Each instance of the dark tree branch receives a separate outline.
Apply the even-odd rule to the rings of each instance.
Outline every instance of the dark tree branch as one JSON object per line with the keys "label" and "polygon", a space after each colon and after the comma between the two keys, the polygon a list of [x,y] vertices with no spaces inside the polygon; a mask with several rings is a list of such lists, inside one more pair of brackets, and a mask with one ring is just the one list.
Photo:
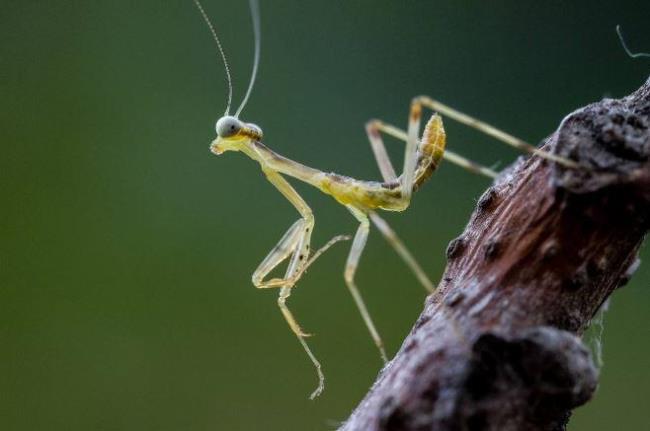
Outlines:
{"label": "dark tree branch", "polygon": [[360,430],[563,430],[573,408],[588,401],[596,387],[598,374],[587,350],[578,338],[607,297],[618,287],[625,284],[638,265],[637,252],[650,223],[650,79],[638,91],[620,100],[606,99],[569,114],[545,143],[545,149],[578,162],[585,170],[569,170],[535,157],[519,160],[483,194],[463,234],[451,242],[447,250],[448,264],[437,292],[428,298],[423,312],[397,354],[341,429],[345,431]]}

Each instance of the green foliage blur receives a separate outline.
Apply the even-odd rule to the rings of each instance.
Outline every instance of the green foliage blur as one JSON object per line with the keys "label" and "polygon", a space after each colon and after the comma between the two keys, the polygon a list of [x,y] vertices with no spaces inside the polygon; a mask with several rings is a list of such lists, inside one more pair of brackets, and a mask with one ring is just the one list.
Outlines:
{"label": "green foliage blur", "polygon": [[[317,382],[312,367],[275,306],[277,292],[254,290],[249,275],[298,215],[264,179],[256,164],[233,152],[218,158],[208,152],[215,121],[225,109],[225,75],[207,29],[191,1],[4,1],[0,13],[0,354],[0,430],[328,430],[346,418],[372,382],[382,363],[341,279],[347,245],[339,245],[322,257],[301,282],[289,302],[306,331],[317,334],[308,341],[324,365],[328,387],[317,402],[306,398]],[[573,109],[605,97],[622,97],[647,79],[650,61],[626,58],[613,29],[620,23],[632,50],[650,50],[648,1],[499,2],[459,1],[320,1],[262,0],[262,57],[258,82],[242,118],[263,126],[266,143],[280,153],[315,167],[363,178],[380,178],[362,127],[373,116],[404,126],[411,96],[426,93],[535,143],[541,140]],[[575,413],[570,430],[643,429],[647,426],[650,270],[644,262],[629,285],[615,294],[605,318],[603,376],[595,400]],[[445,245],[461,231],[487,181],[446,163],[416,197],[408,212],[386,216],[436,281],[445,265]],[[391,353],[395,352],[421,308],[425,292],[377,232],[372,233],[356,279]],[[252,34],[246,1],[204,0],[231,62],[237,104],[251,74]],[[478,133],[447,121],[449,148],[482,163],[504,168],[519,154]],[[335,234],[355,232],[355,220],[332,200],[303,185],[296,185],[316,213],[315,247]],[[389,143],[393,155],[400,165],[402,145]]]}

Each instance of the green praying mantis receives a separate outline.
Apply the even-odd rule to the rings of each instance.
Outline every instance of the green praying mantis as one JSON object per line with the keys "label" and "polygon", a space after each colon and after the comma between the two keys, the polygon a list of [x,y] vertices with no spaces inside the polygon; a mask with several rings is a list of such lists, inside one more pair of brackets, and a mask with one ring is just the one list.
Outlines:
{"label": "green praying mantis", "polygon": [[[311,239],[315,225],[314,213],[285,177],[290,177],[308,184],[333,197],[335,201],[344,206],[359,223],[344,268],[344,279],[365,324],[384,362],[389,361],[384,345],[356,284],[355,275],[372,223],[392,246],[428,292],[434,292],[434,285],[413,255],[378,212],[382,210],[401,212],[409,207],[413,193],[420,189],[444,159],[469,171],[492,179],[498,176],[496,172],[445,149],[446,139],[442,116],[469,126],[519,150],[570,168],[576,168],[577,164],[573,161],[542,150],[492,126],[458,111],[427,96],[412,98],[406,131],[378,120],[371,120],[366,125],[367,135],[383,181],[362,180],[324,171],[307,166],[276,153],[263,143],[263,133],[261,127],[240,119],[240,115],[250,96],[258,70],[260,51],[260,18],[259,5],[256,0],[249,0],[255,39],[253,68],[247,91],[238,109],[231,116],[232,84],[228,63],[218,36],[209,18],[198,0],[193,0],[210,30],[225,68],[228,85],[227,107],[224,114],[216,123],[217,138],[209,145],[213,154],[220,155],[226,152],[240,152],[257,162],[266,178],[296,209],[301,218],[294,222],[253,273],[252,280],[254,287],[262,289],[279,289],[278,305],[289,326],[298,339],[314,366],[318,376],[318,385],[311,395],[312,400],[324,390],[324,376],[319,362],[306,342],[307,334],[303,331],[286,304],[290,294],[307,269],[331,246],[350,237],[343,235],[336,236],[312,254]],[[382,133],[405,142],[403,172],[398,176],[383,144]],[[268,278],[271,271],[283,262],[289,260],[283,277]],[[422,115],[424,107],[434,112],[420,134]]]}

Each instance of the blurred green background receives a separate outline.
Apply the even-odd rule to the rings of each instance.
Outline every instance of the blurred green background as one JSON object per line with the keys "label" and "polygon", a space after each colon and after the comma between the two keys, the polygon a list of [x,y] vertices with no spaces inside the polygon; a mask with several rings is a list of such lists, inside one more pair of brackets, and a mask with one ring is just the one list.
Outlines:
{"label": "blurred green background", "polygon": [[[341,278],[347,246],[336,246],[311,269],[289,301],[305,329],[318,335],[310,341],[327,374],[327,389],[317,402],[306,400],[316,383],[313,369],[276,308],[276,292],[255,290],[249,274],[298,215],[264,179],[256,164],[236,153],[213,157],[207,149],[225,102],[224,73],[208,31],[191,1],[4,1],[0,13],[0,115],[2,130],[0,168],[0,430],[327,430],[344,420],[372,383],[381,362]],[[379,178],[362,126],[372,116],[404,125],[411,96],[426,93],[536,143],[553,131],[565,113],[606,96],[619,97],[637,88],[648,77],[649,61],[627,59],[616,38],[614,26],[621,23],[631,48],[650,50],[650,4],[646,0],[621,2],[317,1],[262,1],[262,58],[258,83],[243,117],[264,127],[266,143],[284,155],[320,168],[364,178]],[[605,319],[603,380],[594,401],[575,412],[570,430],[648,429],[650,268],[644,263],[628,286],[615,294]],[[435,280],[442,273],[446,243],[460,233],[487,181],[445,164],[415,199],[408,213],[386,215]],[[377,232],[372,233],[356,279],[391,352],[395,352],[419,312],[424,296],[420,286]],[[246,1],[204,0],[231,62],[238,104],[251,71],[252,34]],[[448,121],[449,148],[486,164],[508,165],[518,154],[483,136]],[[315,246],[337,233],[353,233],[356,221],[331,199],[301,185],[297,186],[316,213]],[[399,161],[402,145],[390,145]]]}

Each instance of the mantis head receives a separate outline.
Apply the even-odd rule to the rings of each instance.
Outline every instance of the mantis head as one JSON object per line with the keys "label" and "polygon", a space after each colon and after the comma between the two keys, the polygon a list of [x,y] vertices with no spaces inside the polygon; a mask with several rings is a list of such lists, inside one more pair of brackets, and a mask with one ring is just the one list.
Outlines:
{"label": "mantis head", "polygon": [[261,141],[262,135],[262,131],[260,127],[250,123],[244,123],[238,119],[239,115],[245,106],[252,91],[256,76],[259,63],[260,49],[260,22],[259,5],[257,0],[249,0],[253,25],[255,45],[253,68],[247,91],[241,103],[234,116],[229,115],[232,98],[233,87],[227,60],[220,41],[212,24],[209,18],[198,0],[193,0],[209,28],[212,34],[224,64],[228,86],[228,94],[227,105],[225,113],[216,123],[217,138],[212,143],[210,148],[213,153],[218,155],[226,151],[237,151],[241,149],[244,144],[249,143],[253,140]]}
{"label": "mantis head", "polygon": [[210,149],[214,154],[219,155],[226,151],[239,151],[243,146],[252,141],[259,141],[263,138],[263,133],[260,127],[251,123],[244,123],[235,117],[226,115],[217,121],[216,126],[217,137],[211,144]]}

